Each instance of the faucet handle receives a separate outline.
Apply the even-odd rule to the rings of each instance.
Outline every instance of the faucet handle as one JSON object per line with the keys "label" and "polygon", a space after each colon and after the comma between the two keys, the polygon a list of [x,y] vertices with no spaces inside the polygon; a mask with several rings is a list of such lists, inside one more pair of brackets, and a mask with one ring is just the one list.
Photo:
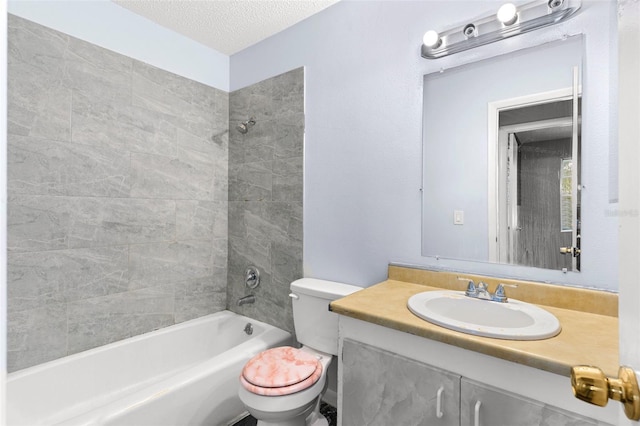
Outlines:
{"label": "faucet handle", "polygon": [[497,287],[493,296],[493,300],[499,302],[507,302],[508,299],[506,295],[504,287],[509,287],[516,288],[519,286],[515,285],[514,285],[499,283]]}
{"label": "faucet handle", "polygon": [[501,282],[497,287],[493,296],[493,300],[497,302],[507,302],[507,298],[505,293],[504,286]]}
{"label": "faucet handle", "polygon": [[473,281],[469,279],[468,284],[465,293],[466,296],[476,296],[478,291]]}
{"label": "faucet handle", "polygon": [[[463,281],[467,281],[468,282],[467,287],[465,293],[466,296],[475,297],[477,297],[479,288],[477,288],[473,280],[469,278],[465,277],[457,276],[457,280]],[[479,285],[483,283],[479,283]]]}

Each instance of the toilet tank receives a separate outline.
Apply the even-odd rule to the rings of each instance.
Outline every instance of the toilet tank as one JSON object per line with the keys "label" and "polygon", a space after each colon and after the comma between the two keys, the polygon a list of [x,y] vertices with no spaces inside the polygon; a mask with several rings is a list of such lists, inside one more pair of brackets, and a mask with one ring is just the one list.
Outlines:
{"label": "toilet tank", "polygon": [[362,287],[341,283],[310,278],[304,278],[295,281],[290,285],[296,338],[303,345],[328,354],[337,355],[338,351],[338,315],[329,311],[329,302],[341,298],[362,289]]}

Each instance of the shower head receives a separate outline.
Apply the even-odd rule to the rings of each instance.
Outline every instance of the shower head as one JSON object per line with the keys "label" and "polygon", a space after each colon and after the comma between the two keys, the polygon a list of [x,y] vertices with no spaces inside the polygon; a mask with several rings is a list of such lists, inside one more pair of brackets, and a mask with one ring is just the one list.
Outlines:
{"label": "shower head", "polygon": [[254,116],[250,118],[250,119],[241,123],[236,126],[236,128],[240,133],[245,134],[247,133],[250,127],[254,126],[256,123]]}

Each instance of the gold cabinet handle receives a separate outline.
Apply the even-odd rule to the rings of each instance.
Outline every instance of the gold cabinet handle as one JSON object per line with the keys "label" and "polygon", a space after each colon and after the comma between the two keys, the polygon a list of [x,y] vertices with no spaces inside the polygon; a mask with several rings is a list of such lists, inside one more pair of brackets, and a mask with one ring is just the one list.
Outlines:
{"label": "gold cabinet handle", "polygon": [[620,367],[618,374],[618,378],[612,378],[605,376],[603,372],[598,367],[584,366],[574,366],[571,370],[571,383],[573,392],[575,397],[583,401],[599,406],[603,406],[607,405],[609,398],[623,403],[625,413],[630,420],[640,420],[640,391],[634,370],[628,367]]}

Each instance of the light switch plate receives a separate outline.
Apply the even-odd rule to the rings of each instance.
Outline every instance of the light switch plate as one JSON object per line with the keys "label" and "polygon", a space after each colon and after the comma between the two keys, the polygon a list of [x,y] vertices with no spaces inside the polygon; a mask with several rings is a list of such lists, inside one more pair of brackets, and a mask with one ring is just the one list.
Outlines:
{"label": "light switch plate", "polygon": [[454,221],[453,221],[455,225],[463,225],[464,223],[464,211],[460,210],[454,210]]}

